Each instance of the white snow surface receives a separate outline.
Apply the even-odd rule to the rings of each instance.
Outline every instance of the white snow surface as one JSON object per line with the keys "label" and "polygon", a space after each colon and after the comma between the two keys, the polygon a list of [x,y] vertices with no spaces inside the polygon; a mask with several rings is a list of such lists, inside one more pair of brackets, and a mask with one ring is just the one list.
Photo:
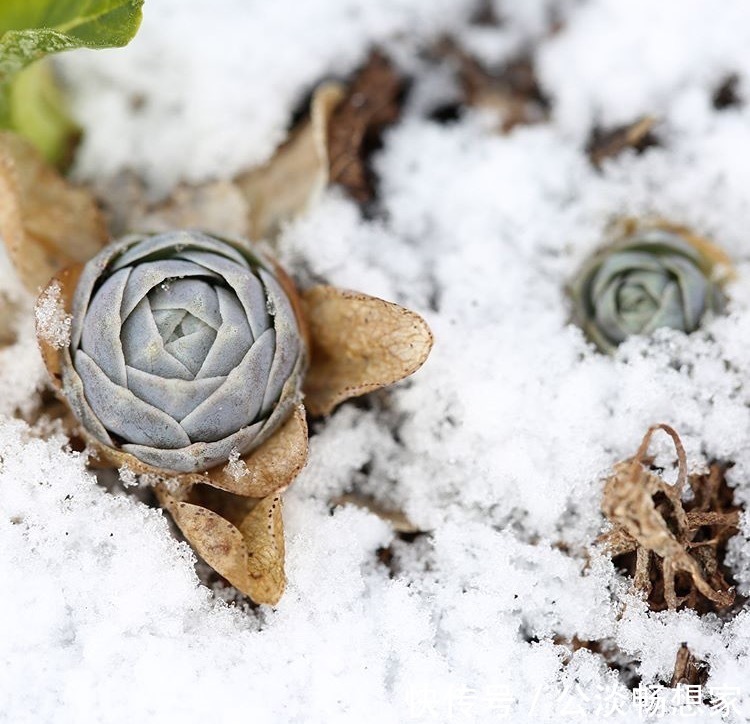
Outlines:
{"label": "white snow surface", "polygon": [[[614,463],[632,454],[650,423],[667,422],[680,432],[694,471],[715,458],[736,463],[730,472],[736,499],[750,504],[750,180],[750,105],[714,109],[711,94],[733,73],[741,98],[750,84],[750,5],[740,0],[495,1],[500,26],[472,26],[473,2],[418,0],[243,1],[147,0],[142,31],[126,50],[71,53],[60,61],[86,134],[76,174],[93,182],[131,167],[160,195],[178,181],[225,177],[268,158],[283,138],[292,112],[320,78],[350,73],[375,42],[385,44],[414,75],[412,102],[376,157],[380,199],[370,218],[335,188],[282,234],[281,257],[292,273],[400,302],[425,314],[436,336],[432,357],[413,378],[358,405],[345,404],[314,428],[309,465],[285,496],[288,590],[276,609],[227,603],[199,583],[191,550],[173,536],[165,517],[124,486],[102,487],[54,427],[33,430],[11,414],[27,411],[44,384],[29,313],[18,316],[18,343],[0,354],[0,722],[349,722],[630,722],[642,719],[617,673],[586,648],[571,654],[563,639],[601,640],[649,686],[669,679],[681,642],[710,665],[708,691],[732,691],[729,713],[704,704],[698,712],[669,706],[659,722],[750,720],[750,612],[729,619],[647,610],[607,559],[588,547],[604,527],[599,505],[603,478]],[[667,218],[722,244],[737,265],[728,313],[693,335],[663,331],[648,339],[632,338],[611,358],[597,354],[570,321],[565,285],[614,220],[628,215]],[[487,116],[470,111],[448,125],[429,120],[423,105],[442,93],[421,54],[429,42],[448,30],[489,63],[528,50],[552,104],[550,121],[499,135]],[[657,116],[660,145],[640,155],[627,152],[595,171],[582,149],[593,126],[631,122],[644,113]],[[332,498],[354,491],[404,513],[427,534],[406,542],[371,512],[349,506],[331,509]],[[732,542],[730,562],[741,593],[750,595],[750,519]],[[377,553],[389,545],[393,556],[387,567]],[[660,438],[655,448],[670,461],[670,447]]]}

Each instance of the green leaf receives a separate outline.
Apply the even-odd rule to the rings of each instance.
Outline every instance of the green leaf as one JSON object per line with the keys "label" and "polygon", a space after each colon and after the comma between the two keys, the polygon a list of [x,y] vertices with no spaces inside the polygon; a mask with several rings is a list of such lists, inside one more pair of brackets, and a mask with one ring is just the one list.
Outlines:
{"label": "green leaf", "polygon": [[11,128],[28,137],[51,161],[60,162],[64,159],[71,136],[77,133],[77,129],[66,113],[64,101],[48,68],[44,71],[25,67],[44,56],[69,49],[117,47],[127,44],[135,34],[141,22],[143,0],[0,0],[0,127]]}
{"label": "green leaf", "polygon": [[52,69],[49,63],[44,60],[34,63],[18,75],[9,90],[9,127],[18,131],[34,144],[47,160],[58,166],[65,167],[71,159],[76,144],[80,137],[80,128],[70,116],[65,98],[57,83]]}

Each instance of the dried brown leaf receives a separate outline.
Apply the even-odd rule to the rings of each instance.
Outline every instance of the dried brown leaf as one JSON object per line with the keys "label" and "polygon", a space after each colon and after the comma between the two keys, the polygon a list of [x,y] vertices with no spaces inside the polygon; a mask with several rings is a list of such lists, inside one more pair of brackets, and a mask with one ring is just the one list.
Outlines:
{"label": "dried brown leaf", "polygon": [[0,132],[0,234],[22,282],[30,292],[34,293],[62,268],[74,262],[84,262],[96,254],[107,241],[106,226],[93,198],[85,189],[74,187],[45,162],[39,153],[25,140],[10,132]]}
{"label": "dried brown leaf", "polygon": [[412,523],[402,511],[388,509],[379,504],[377,501],[370,497],[357,494],[346,494],[337,497],[330,502],[334,506],[338,506],[353,505],[357,507],[368,511],[390,524],[395,532],[410,534],[419,533],[420,529]]}
{"label": "dried brown leaf", "polygon": [[314,415],[327,415],[343,400],[366,393],[393,383],[415,372],[425,361],[432,346],[432,334],[426,323],[418,314],[392,303],[371,296],[326,286],[315,286],[302,294],[302,302],[311,340],[311,366],[305,381],[306,407]]}
{"label": "dried brown leaf", "polygon": [[634,538],[621,528],[617,527],[600,536],[596,542],[603,545],[609,555],[614,557],[635,551],[637,547],[637,543]]}
{"label": "dried brown leaf", "polygon": [[[683,603],[695,607],[699,593],[719,610],[726,608],[734,602],[734,593],[724,581],[717,559],[717,546],[738,519],[737,510],[700,510],[693,513],[686,512],[681,499],[681,492],[688,478],[685,453],[677,433],[668,425],[655,425],[648,430],[634,458],[617,463],[603,490],[602,510],[615,527],[601,539],[614,557],[635,550],[634,587],[645,593],[652,606],[658,606],[658,597],[662,596],[666,608],[675,609]],[[677,449],[679,469],[676,485],[669,485],[647,467],[647,450],[655,430],[662,430],[671,436]],[[677,594],[677,578],[686,573],[691,588],[684,597]],[[710,475],[707,488],[711,497],[719,488]],[[718,528],[707,540],[703,531],[704,527]],[[660,565],[661,576],[654,576]],[[700,505],[702,496],[694,495]],[[691,478],[694,494],[696,489]]]}
{"label": "dried brown leaf", "polygon": [[36,326],[37,338],[41,354],[51,381],[56,390],[61,390],[62,379],[63,349],[52,340],[46,325],[50,322],[39,313],[44,299],[59,294],[60,307],[59,314],[70,314],[72,309],[72,303],[74,292],[83,269],[83,264],[74,264],[59,271],[48,282],[37,300]]}
{"label": "dried brown leaf", "polygon": [[706,683],[708,676],[708,668],[705,662],[697,660],[684,642],[678,650],[676,656],[674,670],[669,686],[674,688],[680,685],[702,685]]}
{"label": "dried brown leaf", "polygon": [[594,166],[599,167],[605,159],[616,157],[626,149],[630,148],[641,151],[656,144],[656,140],[652,132],[657,122],[656,118],[649,116],[645,116],[628,125],[619,127],[611,131],[595,130],[587,148],[589,158]]}
{"label": "dried brown leaf", "polygon": [[311,104],[310,119],[294,131],[289,139],[266,165],[241,175],[234,180],[249,206],[248,232],[251,239],[256,240],[269,237],[284,222],[306,209],[323,190],[329,181],[328,128],[333,112],[343,96],[343,89],[338,84],[328,83],[317,89]]}
{"label": "dried brown leaf", "polygon": [[196,228],[219,236],[248,237],[248,221],[249,207],[245,195],[237,185],[229,181],[215,181],[195,186],[181,186],[175,189],[168,200],[150,209],[135,219],[131,216],[130,227],[157,232],[175,229]]}
{"label": "dried brown leaf", "polygon": [[548,116],[549,101],[543,94],[538,82],[532,58],[526,54],[514,59],[500,67],[490,70],[484,67],[480,62],[451,40],[444,40],[438,44],[435,52],[439,58],[448,58],[456,66],[464,103],[469,106],[497,114],[500,120],[500,131],[507,133],[517,126],[543,122]]}
{"label": "dried brown leaf", "polygon": [[733,73],[728,76],[724,80],[716,89],[712,97],[712,105],[717,110],[723,110],[742,105],[742,98],[739,92],[740,82],[739,76]]}
{"label": "dried brown leaf", "polygon": [[162,483],[155,488],[160,502],[171,514],[177,525],[200,557],[239,590],[257,603],[275,605],[280,599],[285,587],[284,560],[285,551],[280,496],[275,493],[259,500],[238,496],[204,485],[184,486],[176,492],[170,492],[169,487]]}
{"label": "dried brown leaf", "polygon": [[361,203],[369,201],[373,195],[373,188],[367,164],[369,154],[377,143],[384,128],[395,121],[400,111],[398,101],[404,84],[395,69],[382,53],[374,51],[348,87],[345,97],[332,116],[328,132],[330,163],[330,181],[344,187],[354,199]]}

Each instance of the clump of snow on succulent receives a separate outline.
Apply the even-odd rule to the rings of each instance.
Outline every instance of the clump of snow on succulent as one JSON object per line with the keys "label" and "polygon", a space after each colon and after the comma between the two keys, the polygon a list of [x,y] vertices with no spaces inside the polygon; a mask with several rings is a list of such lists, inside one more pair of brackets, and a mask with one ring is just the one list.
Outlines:
{"label": "clump of snow on succulent", "polygon": [[244,460],[240,460],[240,453],[237,448],[233,448],[230,452],[227,464],[226,464],[225,469],[226,473],[235,480],[239,480],[248,473],[248,467]]}
{"label": "clump of snow on succulent", "polygon": [[122,465],[118,471],[120,481],[124,488],[138,487],[139,482],[137,474],[130,468],[126,465]]}
{"label": "clump of snow on succulent", "polygon": [[48,286],[40,297],[35,308],[37,327],[37,332],[42,339],[56,349],[61,349],[70,343],[72,316],[65,311],[61,295],[61,288],[59,282],[53,282]]}

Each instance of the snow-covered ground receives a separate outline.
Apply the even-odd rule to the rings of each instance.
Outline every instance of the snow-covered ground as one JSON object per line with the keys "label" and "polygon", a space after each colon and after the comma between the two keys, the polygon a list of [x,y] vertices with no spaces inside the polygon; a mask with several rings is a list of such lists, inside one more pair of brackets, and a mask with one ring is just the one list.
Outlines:
{"label": "snow-covered ground", "polygon": [[[732,700],[724,716],[716,705],[693,710],[671,701],[653,712],[658,721],[750,720],[750,609],[724,620],[687,611],[650,613],[606,558],[587,549],[604,527],[599,507],[603,477],[615,462],[633,454],[648,425],[663,421],[677,427],[695,471],[714,459],[734,462],[729,478],[739,502],[750,503],[750,107],[750,7],[744,0],[590,0],[494,0],[499,25],[470,24],[476,3],[465,0],[146,0],[143,28],[126,50],[71,53],[59,61],[86,132],[75,174],[94,182],[128,167],[143,175],[156,197],[179,181],[226,177],[270,157],[295,110],[318,81],[352,72],[375,43],[385,46],[414,80],[406,107],[375,159],[380,198],[370,219],[337,188],[283,231],[279,244],[289,270],[400,302],[425,314],[437,337],[432,356],[416,376],[360,405],[346,404],[314,428],[309,465],[285,497],[288,589],[277,609],[228,604],[198,583],[191,550],[172,536],[165,517],[120,486],[106,491],[58,435],[45,442],[8,417],[0,429],[0,722],[360,722],[621,721],[644,719],[617,671],[586,647],[571,653],[567,640],[602,641],[622,666],[634,668],[644,687],[670,678],[681,642],[710,667],[706,689]],[[613,359],[596,353],[570,321],[565,285],[614,218],[653,215],[688,226],[724,247],[737,266],[728,313],[690,337],[672,331],[626,342]],[[430,109],[453,100],[454,88],[422,51],[447,32],[489,65],[529,52],[551,109],[550,121],[499,134],[488,115],[469,111],[447,124],[430,119]],[[7,416],[38,393],[44,379],[28,317],[21,315],[18,344],[0,352],[0,411]],[[639,155],[628,151],[595,170],[583,150],[592,129],[628,123],[645,114],[656,116],[658,145]],[[376,515],[348,505],[331,510],[331,499],[353,491],[404,512],[425,534],[403,541]],[[730,564],[741,594],[750,594],[750,519],[731,548]],[[740,102],[719,109],[711,102],[716,90],[733,74]]]}

